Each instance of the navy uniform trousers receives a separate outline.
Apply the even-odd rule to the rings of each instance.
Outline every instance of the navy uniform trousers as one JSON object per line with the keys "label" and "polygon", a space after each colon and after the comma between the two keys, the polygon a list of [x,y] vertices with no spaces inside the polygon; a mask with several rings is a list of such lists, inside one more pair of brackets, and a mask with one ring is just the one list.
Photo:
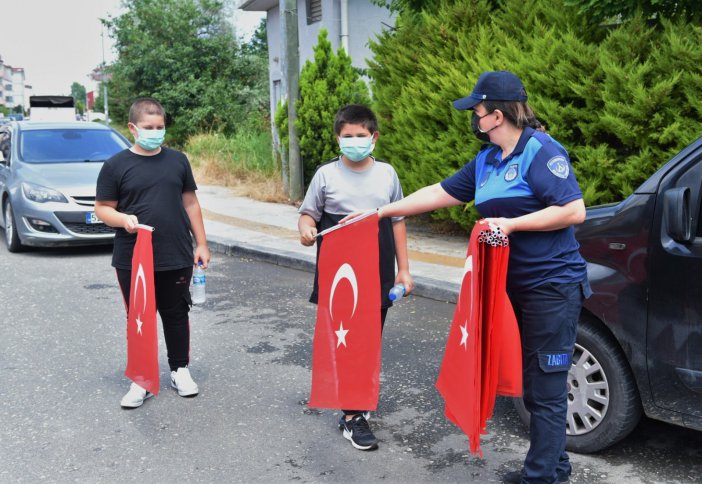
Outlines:
{"label": "navy uniform trousers", "polygon": [[522,341],[524,402],[527,410],[531,413],[530,434],[530,446],[524,463],[523,482],[551,484],[557,482],[559,476],[569,476],[571,472],[569,457],[566,452],[567,384],[568,371],[571,365],[577,330],[577,325],[584,295],[589,296],[589,284],[585,283],[547,283],[531,289],[508,293],[518,322]]}

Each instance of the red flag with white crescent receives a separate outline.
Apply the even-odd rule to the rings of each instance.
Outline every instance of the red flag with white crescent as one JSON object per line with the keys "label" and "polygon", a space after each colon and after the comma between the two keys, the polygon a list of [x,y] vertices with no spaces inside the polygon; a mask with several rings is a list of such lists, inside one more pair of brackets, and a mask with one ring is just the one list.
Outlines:
{"label": "red flag with white crescent", "polygon": [[140,386],[155,395],[159,393],[158,343],[153,262],[152,235],[153,228],[143,225],[139,225],[133,254],[127,328],[127,367],[125,371],[125,375]]}
{"label": "red flag with white crescent", "polygon": [[375,410],[378,402],[381,355],[380,290],[378,230],[378,217],[375,211],[347,223],[323,232],[318,262],[319,297],[313,347],[312,382],[309,407],[321,408]]}
{"label": "red flag with white crescent", "polygon": [[507,237],[497,231],[490,230],[486,224],[476,224],[471,234],[463,279],[456,308],[436,386],[445,401],[445,413],[448,419],[461,428],[468,438],[471,452],[483,456],[480,447],[480,435],[486,433],[487,420],[492,417],[496,395],[521,396],[522,388],[521,344],[515,316],[506,292],[506,275],[509,252]]}

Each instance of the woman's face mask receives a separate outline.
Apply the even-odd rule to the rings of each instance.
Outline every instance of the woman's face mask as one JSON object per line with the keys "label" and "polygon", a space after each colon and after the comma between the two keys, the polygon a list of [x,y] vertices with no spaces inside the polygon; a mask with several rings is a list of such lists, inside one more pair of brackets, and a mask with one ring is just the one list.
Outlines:
{"label": "woman's face mask", "polygon": [[353,162],[357,163],[360,162],[370,155],[374,148],[373,137],[372,135],[368,137],[345,137],[339,138],[339,145],[343,155]]}
{"label": "woman's face mask", "polygon": [[496,125],[489,129],[485,131],[481,129],[479,124],[480,120],[493,113],[488,113],[482,116],[480,116],[473,110],[471,121],[471,127],[474,134],[479,140],[489,143],[490,142],[490,138],[488,133],[497,127]]}

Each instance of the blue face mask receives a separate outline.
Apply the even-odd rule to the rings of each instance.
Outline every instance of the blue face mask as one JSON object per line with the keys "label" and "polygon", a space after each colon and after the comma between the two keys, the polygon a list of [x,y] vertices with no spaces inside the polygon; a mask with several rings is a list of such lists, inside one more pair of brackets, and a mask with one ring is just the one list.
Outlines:
{"label": "blue face mask", "polygon": [[353,162],[361,162],[371,154],[375,145],[373,142],[373,136],[368,137],[344,137],[339,139],[340,148],[343,154],[344,155]]}
{"label": "blue face mask", "polygon": [[148,151],[152,151],[155,150],[161,146],[165,137],[165,129],[145,129],[137,128],[137,137],[135,141],[139,146]]}

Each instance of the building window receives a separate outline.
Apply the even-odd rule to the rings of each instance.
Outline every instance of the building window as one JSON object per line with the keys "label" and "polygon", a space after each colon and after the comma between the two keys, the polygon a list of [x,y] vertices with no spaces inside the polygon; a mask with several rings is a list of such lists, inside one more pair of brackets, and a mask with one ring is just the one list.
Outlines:
{"label": "building window", "polygon": [[322,0],[306,0],[307,24],[311,24],[322,20]]}

